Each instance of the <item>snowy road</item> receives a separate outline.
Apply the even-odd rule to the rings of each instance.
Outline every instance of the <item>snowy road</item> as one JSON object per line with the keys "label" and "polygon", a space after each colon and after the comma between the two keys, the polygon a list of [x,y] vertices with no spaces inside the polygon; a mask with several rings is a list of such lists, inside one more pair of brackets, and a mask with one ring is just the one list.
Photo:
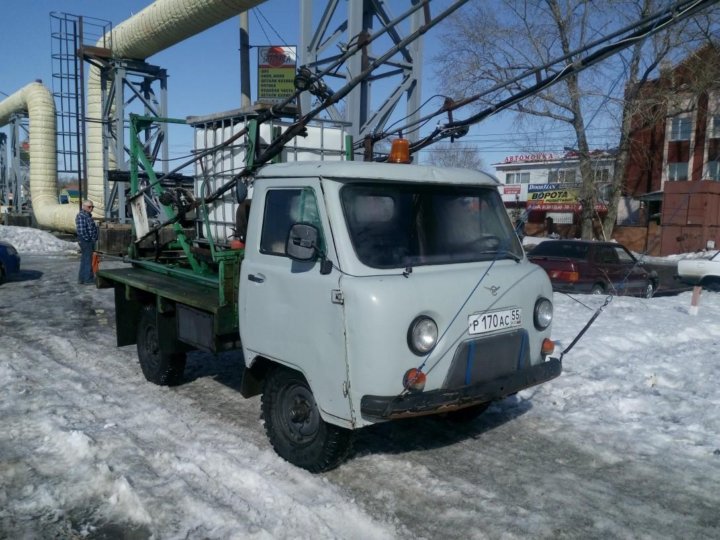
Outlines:
{"label": "snowy road", "polygon": [[[352,458],[338,469],[318,476],[293,468],[275,455],[265,437],[257,398],[244,401],[238,392],[242,359],[233,353],[220,358],[194,352],[189,358],[185,384],[170,389],[144,382],[133,347],[115,348],[112,291],[76,285],[76,255],[24,255],[21,277],[0,288],[0,537],[23,538],[712,538],[720,538],[720,394],[716,382],[720,370],[720,294],[703,294],[699,316],[688,316],[689,293],[650,300],[619,298],[612,302],[577,347],[565,359],[562,378],[494,405],[474,423],[456,428],[432,417],[377,426],[359,432]],[[567,345],[593,312],[565,296],[556,296],[555,338]],[[579,297],[592,308],[603,298]]]}

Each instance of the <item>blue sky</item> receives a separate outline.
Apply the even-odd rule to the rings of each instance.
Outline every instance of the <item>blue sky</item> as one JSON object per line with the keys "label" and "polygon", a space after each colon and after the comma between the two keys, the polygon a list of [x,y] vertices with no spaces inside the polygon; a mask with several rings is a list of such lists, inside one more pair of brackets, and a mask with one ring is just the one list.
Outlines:
{"label": "blue sky", "polygon": [[[168,107],[170,116],[182,118],[192,115],[201,115],[234,109],[240,106],[240,75],[238,45],[238,17],[234,17],[210,29],[148,59],[149,63],[165,68],[168,73]],[[51,34],[50,12],[61,12],[108,20],[115,26],[148,5],[150,0],[103,1],[99,0],[5,0],[2,7],[3,28],[0,39],[0,93],[11,94],[36,79],[40,79],[52,89]],[[299,30],[298,2],[294,0],[269,0],[250,13],[250,39],[252,45],[278,44],[281,40],[290,45],[296,44]],[[480,146],[480,153],[488,169],[508,155],[522,153],[522,149],[511,142],[512,129],[508,118],[500,117],[488,120],[473,128],[466,140]],[[431,60],[437,49],[437,40],[442,31],[439,26],[426,34],[423,98],[435,94],[434,69]],[[187,142],[171,137],[172,154],[185,154],[189,149],[189,135]],[[390,6],[394,17],[406,10],[410,3],[406,0],[390,0]],[[438,0],[432,4],[433,13],[438,13],[446,1]],[[254,74],[256,53],[251,53]],[[437,99],[432,105],[440,106]]]}

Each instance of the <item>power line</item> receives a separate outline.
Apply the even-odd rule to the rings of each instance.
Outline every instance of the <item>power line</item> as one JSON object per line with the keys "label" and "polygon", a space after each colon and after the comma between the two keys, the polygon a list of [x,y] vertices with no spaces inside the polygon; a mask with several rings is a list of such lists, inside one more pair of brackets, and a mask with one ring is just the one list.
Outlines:
{"label": "power line", "polygon": [[263,23],[260,19],[257,12],[260,10],[257,8],[253,8],[252,11],[259,25],[261,30],[265,36],[266,40],[266,42],[270,45],[271,41],[265,29],[265,27]]}
{"label": "power line", "polygon": [[[265,16],[262,11],[259,7],[255,7],[252,11],[257,11],[256,18],[258,13],[260,16],[275,34],[284,46],[289,46],[282,37],[277,31],[269,20]],[[263,28],[263,32],[268,40],[268,44],[270,44],[270,41],[268,37]],[[262,22],[258,20],[262,27]]]}

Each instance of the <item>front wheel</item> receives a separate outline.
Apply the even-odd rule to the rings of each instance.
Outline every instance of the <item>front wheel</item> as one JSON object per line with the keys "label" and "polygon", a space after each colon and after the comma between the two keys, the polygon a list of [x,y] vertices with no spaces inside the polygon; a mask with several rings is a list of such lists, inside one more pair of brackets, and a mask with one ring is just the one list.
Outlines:
{"label": "front wheel", "polygon": [[275,368],[266,377],[261,403],[265,429],[271,444],[278,455],[294,465],[314,473],[326,471],[337,467],[348,455],[352,446],[352,431],[327,423],[321,418],[317,404],[306,380],[300,373],[284,368]]}
{"label": "front wheel", "polygon": [[165,386],[178,384],[182,378],[186,362],[186,353],[169,353],[163,350],[158,328],[158,313],[154,306],[144,306],[137,329],[137,348],[140,365],[146,380],[155,384]]}
{"label": "front wheel", "polygon": [[604,286],[601,284],[594,284],[591,290],[591,294],[598,294],[596,295],[604,294],[605,292]]}
{"label": "front wheel", "polygon": [[713,292],[720,292],[720,278],[709,278],[702,281],[702,287],[707,290]]}

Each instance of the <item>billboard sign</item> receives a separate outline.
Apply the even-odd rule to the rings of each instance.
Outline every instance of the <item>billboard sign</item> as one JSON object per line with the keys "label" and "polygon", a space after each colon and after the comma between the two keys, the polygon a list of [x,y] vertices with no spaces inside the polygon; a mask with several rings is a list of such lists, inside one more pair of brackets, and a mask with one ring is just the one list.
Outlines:
{"label": "billboard sign", "polygon": [[257,94],[259,102],[268,103],[280,103],[295,93],[294,82],[296,71],[296,48],[288,46],[263,46],[258,48],[258,90]]}

